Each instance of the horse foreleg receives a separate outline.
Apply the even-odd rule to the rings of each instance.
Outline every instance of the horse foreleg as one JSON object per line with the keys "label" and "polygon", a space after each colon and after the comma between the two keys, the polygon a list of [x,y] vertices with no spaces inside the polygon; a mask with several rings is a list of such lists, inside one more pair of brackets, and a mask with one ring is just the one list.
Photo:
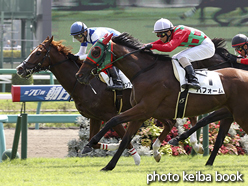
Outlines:
{"label": "horse foreleg", "polygon": [[110,119],[100,131],[94,136],[93,136],[89,142],[84,148],[82,152],[82,154],[88,153],[92,151],[92,146],[98,143],[100,140],[109,129],[114,127],[122,123],[124,123],[130,121],[134,121],[135,119],[140,120],[145,120],[147,119],[146,115],[142,112],[143,109],[136,105],[136,106]]}
{"label": "horse foreleg", "polygon": [[[198,144],[197,136],[197,132],[194,132],[190,137],[190,142],[193,148],[196,153],[203,154],[204,150],[203,151],[203,147],[200,143]],[[195,126],[197,122],[197,117],[191,117],[189,118],[192,126]]]}
{"label": "horse foreleg", "polygon": [[[101,126],[102,122],[101,120],[94,119],[90,119],[90,133],[89,140],[100,131]],[[113,144],[115,143],[111,144],[97,143],[92,146],[92,148],[96,149],[100,149],[113,151],[117,149],[118,149],[119,145],[119,143]],[[121,125],[117,126],[114,129],[121,138],[124,136],[125,130],[123,126]]]}
{"label": "horse foreleg", "polygon": [[[136,165],[139,165],[140,163],[140,157],[136,150],[131,143],[132,142],[130,142],[127,148],[130,150],[128,151],[132,156]],[[123,126],[124,125],[118,125],[114,127],[113,128],[122,139],[126,131]],[[115,145],[115,148],[114,150],[118,149],[118,148],[120,144],[116,144],[118,145],[113,144],[111,144],[114,148],[114,145]]]}
{"label": "horse foreleg", "polygon": [[227,118],[220,121],[220,126],[216,141],[214,147],[214,148],[206,164],[206,165],[210,165],[212,166],[219,149],[222,145],[225,137],[229,129],[232,122],[233,122],[233,118]]}
{"label": "horse foreleg", "polygon": [[174,125],[176,121],[177,120],[165,120],[163,121],[159,120],[164,124],[164,128],[162,132],[158,138],[157,138],[153,144],[153,156],[156,162],[159,162],[161,158],[161,153],[160,155],[159,149],[161,145],[161,144],[166,137],[170,131],[171,129]]}
{"label": "horse foreleg", "polygon": [[[101,123],[102,121],[96,119],[92,119],[91,117],[90,122],[90,133],[89,140],[96,134],[99,132],[101,127]],[[100,149],[101,145],[101,143],[99,143],[92,146],[94,149]]]}
{"label": "horse foreleg", "polygon": [[114,169],[118,161],[124,150],[128,145],[130,142],[132,138],[137,132],[141,125],[142,125],[143,121],[132,121],[134,122],[130,122],[126,132],[118,149],[116,153],[115,153],[113,157],[110,161],[102,170],[103,171],[108,171]]}

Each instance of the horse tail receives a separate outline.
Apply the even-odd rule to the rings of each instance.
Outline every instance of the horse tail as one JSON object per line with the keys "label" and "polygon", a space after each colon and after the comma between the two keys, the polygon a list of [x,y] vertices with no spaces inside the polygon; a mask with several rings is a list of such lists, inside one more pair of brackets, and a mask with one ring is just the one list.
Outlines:
{"label": "horse tail", "polygon": [[228,56],[230,53],[226,48],[226,40],[222,38],[216,38],[212,39],[212,41],[214,44],[216,51],[215,49],[215,53],[222,57],[223,59],[227,61],[228,60]]}
{"label": "horse tail", "polygon": [[211,40],[213,41],[211,42],[213,42],[216,49],[219,48],[226,48],[226,40],[223,38],[215,38]]}

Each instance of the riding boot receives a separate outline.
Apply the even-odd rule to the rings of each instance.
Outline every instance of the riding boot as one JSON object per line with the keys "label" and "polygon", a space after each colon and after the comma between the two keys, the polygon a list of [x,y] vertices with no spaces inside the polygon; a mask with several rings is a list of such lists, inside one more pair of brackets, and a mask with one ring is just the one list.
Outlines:
{"label": "riding boot", "polygon": [[113,84],[112,86],[108,86],[107,89],[112,90],[123,90],[123,85],[118,72],[117,71],[116,67],[112,66],[114,67],[109,68],[108,71],[110,75],[112,78]]}
{"label": "riding boot", "polygon": [[182,84],[182,88],[184,88],[185,89],[188,85],[188,88],[199,89],[200,89],[200,85],[197,78],[194,70],[192,66],[193,65],[189,65],[184,68],[186,72],[186,76],[188,80],[188,83],[187,83],[183,85]]}

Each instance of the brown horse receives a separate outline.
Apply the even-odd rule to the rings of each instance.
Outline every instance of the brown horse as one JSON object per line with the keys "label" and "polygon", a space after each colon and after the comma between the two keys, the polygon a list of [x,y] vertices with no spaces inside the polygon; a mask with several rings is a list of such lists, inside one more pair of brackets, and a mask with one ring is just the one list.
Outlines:
{"label": "brown horse", "polygon": [[[56,77],[59,82],[69,94],[70,94],[74,101],[77,109],[81,115],[87,118],[90,118],[90,139],[100,130],[102,121],[107,121],[118,113],[119,109],[120,108],[116,108],[114,101],[114,92],[106,89],[106,85],[96,78],[92,79],[91,83],[96,93],[95,94],[89,85],[82,85],[78,83],[75,74],[79,69],[80,64],[78,64],[68,59],[67,55],[70,51],[68,48],[61,44],[61,42],[53,41],[53,37],[49,38],[49,37],[45,40],[35,48],[24,62],[17,67],[17,71],[18,75],[24,78],[30,77],[34,72],[38,72],[44,70],[50,70]],[[130,101],[130,97],[131,89],[125,89],[123,92],[123,106],[121,110],[122,112],[130,108],[131,108]],[[113,127],[120,137],[123,137],[125,133],[125,130],[122,125],[118,125],[120,126]],[[111,150],[117,149],[119,144],[108,144],[108,148]],[[140,160],[138,153],[133,156],[136,164],[139,164]],[[92,147],[100,149],[101,144],[99,142]],[[133,148],[130,142],[128,147],[129,149]]]}
{"label": "brown horse", "polygon": [[[174,117],[178,93],[180,88],[179,84],[173,73],[173,69],[170,57],[166,56],[162,57],[149,52],[134,52],[138,48],[143,44],[138,43],[134,38],[125,33],[113,38],[111,43],[107,44],[111,38],[111,34],[101,42],[97,42],[92,48],[86,60],[81,68],[82,75],[81,79],[85,84],[89,83],[91,76],[91,72],[95,70],[100,70],[109,64],[104,64],[104,57],[101,56],[107,52],[107,45],[112,44],[113,52],[115,60],[111,63],[121,70],[132,81],[133,87],[131,97],[132,108],[110,119],[99,133],[93,137],[85,147],[83,153],[90,152],[93,145],[97,143],[106,132],[112,127],[125,122],[130,122],[126,133],[120,145],[118,150],[110,162],[101,170],[111,170],[115,167],[117,162],[128,143],[144,121],[151,117],[156,118],[163,122],[166,118],[170,119]],[[199,115],[223,108],[227,108],[236,122],[240,124],[245,131],[248,131],[248,127],[244,125],[248,120],[246,116],[246,105],[248,102],[248,98],[245,94],[248,89],[248,73],[242,70],[231,68],[216,70],[220,77],[226,94],[209,96],[194,94],[190,94],[188,98],[188,103],[185,115],[187,117],[195,116]],[[164,130],[170,131],[172,125],[167,125]]]}
{"label": "brown horse", "polygon": [[[216,121],[222,119],[220,122],[220,128],[214,148],[209,159],[205,165],[212,165],[215,158],[218,152],[218,150],[221,146],[230,126],[233,121],[232,117],[228,111],[221,109],[221,110],[211,114],[204,119],[199,121],[195,127],[197,121],[197,117],[190,117],[191,124],[194,126],[191,130],[177,138],[170,141],[170,145],[178,145],[178,142],[185,139],[190,136],[190,141],[194,150],[198,153],[203,153],[203,149],[201,145],[197,143],[196,133],[192,134],[195,131],[201,127],[206,125],[211,122]],[[226,68],[230,67],[248,70],[248,65],[245,65],[237,63],[232,63],[228,62],[228,56],[231,55],[225,47],[227,42],[221,38],[215,38],[212,40],[215,46],[216,52],[212,58],[200,61],[193,62],[192,64],[195,69],[200,69],[205,68],[210,70],[214,70],[222,68]],[[163,141],[167,135],[167,131],[163,129],[163,131],[157,139],[153,145],[153,154],[155,161],[159,162],[161,158],[161,154],[158,151]],[[81,84],[81,74],[80,69],[77,74],[78,80]],[[173,121],[166,120],[171,123],[173,125]]]}
{"label": "brown horse", "polygon": [[[178,145],[178,141],[183,140],[190,136],[190,141],[193,148],[197,153],[203,153],[203,147],[197,143],[197,139],[195,131],[201,127],[211,123],[207,121],[217,121],[221,119],[220,124],[220,128],[214,148],[209,159],[205,165],[212,165],[217,154],[218,150],[221,146],[230,126],[233,121],[230,116],[230,112],[221,110],[217,112],[210,114],[207,118],[203,119],[197,123],[197,117],[190,117],[191,124],[195,127],[188,132],[184,134],[170,142],[171,145]],[[221,38],[214,38],[212,40],[215,46],[216,50],[214,56],[210,58],[205,60],[192,62],[194,69],[202,69],[204,68],[210,70],[214,70],[231,67],[246,70],[248,70],[248,65],[237,63],[232,63],[228,62],[228,56],[231,55],[226,48],[226,41]],[[161,156],[158,150],[160,147],[162,142],[165,138],[167,134],[165,129],[158,138],[153,145],[153,154],[156,161],[159,163]],[[80,70],[77,76],[80,76]],[[80,82],[80,77],[78,77],[78,78]],[[199,124],[196,126],[194,125]]]}

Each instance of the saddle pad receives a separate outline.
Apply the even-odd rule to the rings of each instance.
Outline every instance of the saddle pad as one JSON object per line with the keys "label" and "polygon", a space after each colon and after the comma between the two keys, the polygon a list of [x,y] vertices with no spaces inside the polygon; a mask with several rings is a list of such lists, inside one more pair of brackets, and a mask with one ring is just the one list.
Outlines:
{"label": "saddle pad", "polygon": [[[225,94],[223,86],[218,73],[213,71],[203,70],[196,70],[196,77],[197,77],[200,84],[201,88],[197,90],[195,89],[189,89],[189,93],[199,94],[212,95],[216,95]],[[187,82],[186,78],[185,77],[185,71],[176,60],[172,60],[173,68],[176,79],[180,82],[180,87]],[[183,87],[182,89],[181,87],[181,92],[184,91]]]}
{"label": "saddle pad", "polygon": [[[120,78],[124,86],[123,85],[124,89],[132,88],[132,83],[130,81],[120,69],[119,72]],[[108,86],[112,86],[113,84],[112,77],[109,77],[106,73],[102,72],[100,72],[99,76],[102,82],[106,83]]]}

